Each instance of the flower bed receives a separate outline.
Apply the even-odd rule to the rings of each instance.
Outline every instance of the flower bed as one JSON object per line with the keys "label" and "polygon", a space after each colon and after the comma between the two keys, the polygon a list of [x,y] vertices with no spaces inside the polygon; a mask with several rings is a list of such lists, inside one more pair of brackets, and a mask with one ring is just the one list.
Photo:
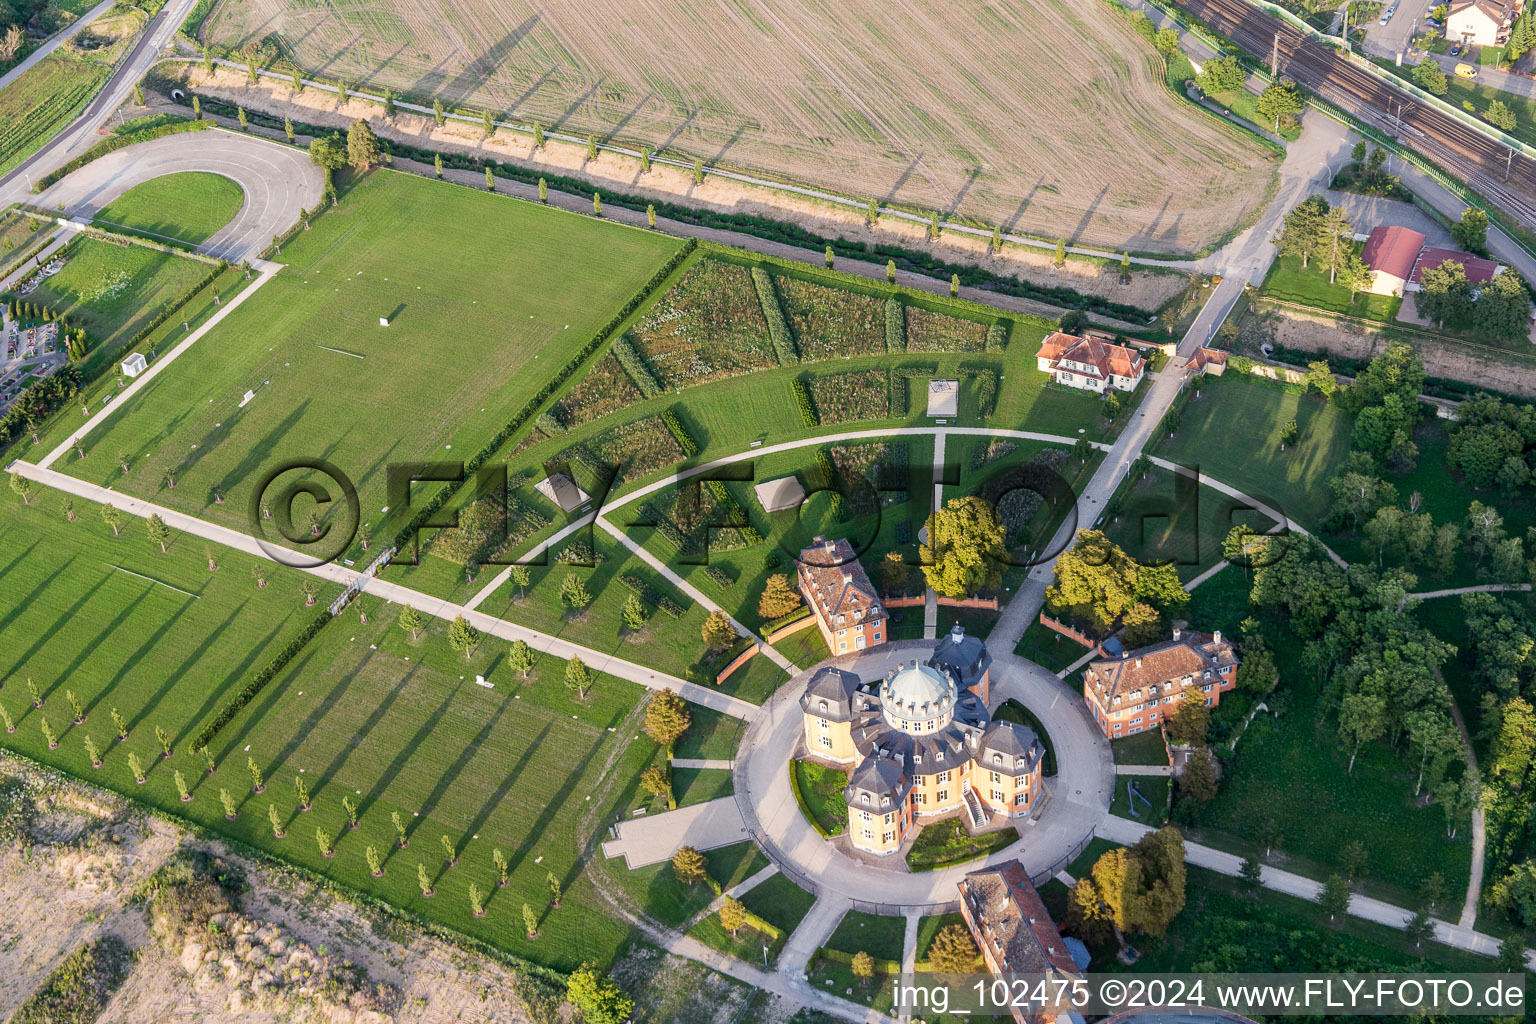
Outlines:
{"label": "flower bed", "polygon": [[819,423],[824,424],[886,418],[889,406],[888,375],[882,368],[821,376],[812,379],[807,383]]}
{"label": "flower bed", "polygon": [[852,292],[803,281],[783,275],[774,275],[773,280],[803,362],[820,361],[846,356],[883,354],[886,348],[884,334],[884,313],[882,300]]}
{"label": "flower bed", "polygon": [[908,459],[908,446],[904,443],[873,442],[861,444],[831,446],[824,450],[829,457],[836,480],[836,489],[843,495],[849,515],[861,515],[875,512],[879,505],[878,490],[899,490],[905,485],[902,479]]}
{"label": "flower bed", "polygon": [[611,351],[595,364],[589,371],[555,406],[556,416],[569,428],[606,416],[641,400],[641,395]]}
{"label": "flower bed", "polygon": [[982,352],[986,350],[987,330],[986,325],[933,312],[914,306],[906,308],[907,350],[913,352]]}
{"label": "flower bed", "polygon": [[749,269],[709,258],[698,261],[634,328],[630,336],[636,350],[659,382],[668,389],[689,387],[778,365],[756,290]]}
{"label": "flower bed", "polygon": [[566,460],[582,463],[602,475],[611,467],[618,471],[615,481],[639,479],[681,461],[685,456],[677,441],[658,415],[612,427],[581,444],[565,449],[556,456],[556,461]]}

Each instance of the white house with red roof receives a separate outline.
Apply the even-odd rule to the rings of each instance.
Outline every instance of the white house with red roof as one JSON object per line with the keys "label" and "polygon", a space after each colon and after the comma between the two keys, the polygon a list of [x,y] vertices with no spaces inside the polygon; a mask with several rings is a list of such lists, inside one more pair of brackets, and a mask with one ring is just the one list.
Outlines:
{"label": "white house with red roof", "polygon": [[1367,238],[1362,254],[1363,261],[1372,272],[1372,281],[1366,290],[1376,294],[1397,296],[1420,290],[1423,272],[1447,262],[1461,263],[1469,281],[1475,290],[1489,281],[1504,268],[1496,262],[1462,251],[1426,245],[1427,238],[1423,233],[1398,225],[1383,225],[1375,228]]}
{"label": "white house with red roof", "polygon": [[1508,41],[1512,24],[1519,15],[1523,5],[1517,0],[1458,0],[1449,5],[1445,30],[1446,38],[1466,44],[1482,46],[1498,46]]}
{"label": "white house with red roof", "polygon": [[1048,373],[1058,382],[1078,389],[1089,390],[1102,394],[1109,390],[1134,391],[1145,375],[1146,361],[1140,354],[1132,349],[1091,337],[1081,337],[1055,331],[1044,340],[1037,354],[1037,366],[1040,371]]}

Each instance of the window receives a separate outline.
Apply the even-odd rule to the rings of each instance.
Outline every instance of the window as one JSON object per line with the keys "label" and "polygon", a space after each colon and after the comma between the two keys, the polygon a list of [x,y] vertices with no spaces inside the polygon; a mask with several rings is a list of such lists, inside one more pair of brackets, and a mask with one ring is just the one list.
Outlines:
{"label": "window", "polygon": [[884,824],[888,825],[892,823],[893,817],[892,813],[886,813],[884,817]]}
{"label": "window", "polygon": [[828,748],[832,747],[832,740],[830,736],[821,736],[820,741],[822,746]]}
{"label": "window", "polygon": [[936,781],[940,783],[947,783],[950,779],[950,770],[946,770],[939,773],[938,774]]}
{"label": "window", "polygon": [[873,635],[873,642],[880,642],[882,638],[881,633],[877,631]]}
{"label": "window", "polygon": [[866,840],[873,840],[873,835],[872,830],[866,828],[862,830],[862,837]]}
{"label": "window", "polygon": [[892,831],[886,831],[883,835],[883,842],[886,844],[893,842],[895,838],[895,833]]}
{"label": "window", "polygon": [[1000,790],[994,788],[991,792],[991,800],[995,803],[1001,803],[1005,801],[1005,794]]}
{"label": "window", "polygon": [[[841,628],[837,630],[835,634],[837,637],[841,637],[845,636],[847,632],[846,628]],[[839,617],[839,621],[841,622],[841,617]]]}
{"label": "window", "polygon": [[845,652],[847,648],[847,644],[845,640],[839,642],[838,646],[839,652]]}
{"label": "window", "polygon": [[937,795],[938,802],[943,803],[949,801],[949,794],[947,789],[941,789]]}
{"label": "window", "polygon": [[991,775],[991,781],[994,783],[998,783],[1001,781],[1001,777],[999,773],[994,771],[990,773]]}
{"label": "window", "polygon": [[861,820],[867,822],[871,820],[871,816],[868,811],[860,811]]}
{"label": "window", "polygon": [[828,720],[824,719],[819,719],[820,727],[824,730],[828,729],[830,724]]}
{"label": "window", "polygon": [[1027,805],[1028,801],[1028,792],[1026,791],[1020,793],[1016,796],[1015,803],[1020,806]]}

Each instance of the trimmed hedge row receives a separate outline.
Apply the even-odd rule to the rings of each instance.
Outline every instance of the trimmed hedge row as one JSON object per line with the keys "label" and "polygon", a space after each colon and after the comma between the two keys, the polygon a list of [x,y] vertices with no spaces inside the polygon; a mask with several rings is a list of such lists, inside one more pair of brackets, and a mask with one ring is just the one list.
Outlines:
{"label": "trimmed hedge row", "polygon": [[937,365],[919,365],[917,366],[897,367],[890,369],[889,384],[889,415],[894,418],[905,418],[909,412],[910,380],[918,378],[931,377],[938,373]]}
{"label": "trimmed hedge row", "polygon": [[819,419],[815,411],[806,382],[795,378],[790,383],[803,424],[808,428],[815,428],[819,423]]}
{"label": "trimmed hedge row", "polygon": [[631,574],[623,574],[618,577],[618,582],[634,593],[643,600],[653,605],[660,610],[675,618],[681,617],[685,609],[658,591],[643,579]]}
{"label": "trimmed hedge row", "polygon": [[995,323],[987,328],[985,344],[985,352],[989,354],[1000,354],[1005,351],[1007,340],[1007,329],[1000,323]]}
{"label": "trimmed hedge row", "polygon": [[904,308],[898,300],[891,298],[886,300],[885,313],[885,337],[886,351],[893,354],[905,352],[907,344],[906,325]]}
{"label": "trimmed hedge row", "polygon": [[724,570],[716,566],[709,566],[704,571],[704,575],[723,589],[729,589],[734,586],[736,579]]}
{"label": "trimmed hedge row", "polygon": [[769,330],[770,337],[777,358],[781,366],[799,364],[799,356],[791,333],[785,320],[775,288],[770,275],[761,265],[754,265],[751,269],[751,275]]}
{"label": "trimmed hedge row", "polygon": [[976,380],[978,387],[978,411],[981,418],[986,419],[991,417],[995,409],[999,383],[999,375],[995,369],[989,367],[961,365],[960,372]]}
{"label": "trimmed hedge row", "polygon": [[614,339],[611,349],[621,367],[645,398],[654,398],[661,394],[663,389],[626,336]]}
{"label": "trimmed hedge row", "polygon": [[188,748],[189,752],[196,753],[206,747],[221,729],[225,726],[257,696],[264,688],[333,618],[328,609],[324,609],[265,666],[256,673],[194,738]]}
{"label": "trimmed hedge row", "polygon": [[664,424],[677,442],[687,458],[695,457],[699,452],[699,446],[684,426],[674,409],[668,409],[663,412],[661,417]]}
{"label": "trimmed hedge row", "polygon": [[[817,952],[817,956],[831,961],[850,966],[856,954],[823,946]],[[890,975],[898,975],[903,971],[899,962],[872,957],[876,973],[882,973]]]}
{"label": "trimmed hedge row", "polygon": [[760,633],[768,634],[807,617],[811,614],[810,606],[802,604],[799,608],[785,615],[763,623]]}
{"label": "trimmed hedge row", "polygon": [[750,522],[748,515],[722,480],[707,480],[703,482],[728,520],[728,524],[737,528],[741,533],[744,541],[749,545],[762,541],[761,535]]}
{"label": "trimmed hedge row", "polygon": [[136,133],[110,136],[93,146],[89,150],[46,175],[39,177],[30,188],[33,193],[40,193],[70,173],[103,156],[130,145],[182,132],[205,130],[216,127],[212,121],[182,121],[174,123],[161,125]]}
{"label": "trimmed hedge row", "polygon": [[[580,367],[599,350],[604,342],[667,278],[696,249],[696,241],[690,239],[628,300],[554,376],[545,383],[503,427],[465,465],[465,481],[509,441],[550,397],[558,391]],[[396,535],[393,542],[397,549],[403,550],[425,523],[441,509],[463,484],[463,480],[447,484],[428,501]]]}

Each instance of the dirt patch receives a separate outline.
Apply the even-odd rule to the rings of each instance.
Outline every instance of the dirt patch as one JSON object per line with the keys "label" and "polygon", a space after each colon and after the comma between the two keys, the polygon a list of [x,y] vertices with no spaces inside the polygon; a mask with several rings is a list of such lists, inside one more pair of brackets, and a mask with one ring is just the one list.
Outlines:
{"label": "dirt patch", "polygon": [[[1429,377],[1459,381],[1529,398],[1536,398],[1536,376],[1529,365],[1502,360],[1496,354],[1479,352],[1471,346],[1422,338],[1413,341]],[[1363,360],[1368,360],[1383,351],[1390,341],[1379,332],[1357,324],[1271,313],[1257,321],[1266,341],[1291,349]]]}
{"label": "dirt patch", "polygon": [[367,119],[382,138],[424,148],[460,153],[485,160],[518,164],[532,171],[574,177],[591,183],[595,191],[611,188],[654,201],[680,203],[730,214],[761,216],[796,225],[818,235],[869,245],[895,245],[932,252],[946,261],[978,265],[1000,275],[1016,277],[1046,287],[1067,287],[1077,292],[1154,311],[1187,286],[1184,274],[1131,269],[1128,283],[1122,284],[1119,264],[1071,257],[1058,268],[1051,252],[1011,244],[992,254],[989,239],[951,232],[929,241],[926,225],[885,216],[871,227],[857,210],[712,175],[695,185],[689,171],[655,163],[645,172],[639,160],[605,151],[589,162],[583,145],[550,140],[536,150],[530,137],[502,129],[488,139],[480,126],[449,120],[439,127],[431,116],[400,112],[386,121],[377,101],[353,98],[342,104],[337,94],[310,87],[296,95],[290,85],[269,77],[252,86],[243,74],[218,68],[211,76],[198,65],[182,65],[178,76],[205,94],[266,114],[342,129],[356,119]]}
{"label": "dirt patch", "polygon": [[738,1021],[753,990],[718,973],[698,962],[672,955],[654,947],[642,946],[632,950],[614,965],[611,973],[624,988],[635,996],[644,1019],[671,1024],[731,1024]]}

